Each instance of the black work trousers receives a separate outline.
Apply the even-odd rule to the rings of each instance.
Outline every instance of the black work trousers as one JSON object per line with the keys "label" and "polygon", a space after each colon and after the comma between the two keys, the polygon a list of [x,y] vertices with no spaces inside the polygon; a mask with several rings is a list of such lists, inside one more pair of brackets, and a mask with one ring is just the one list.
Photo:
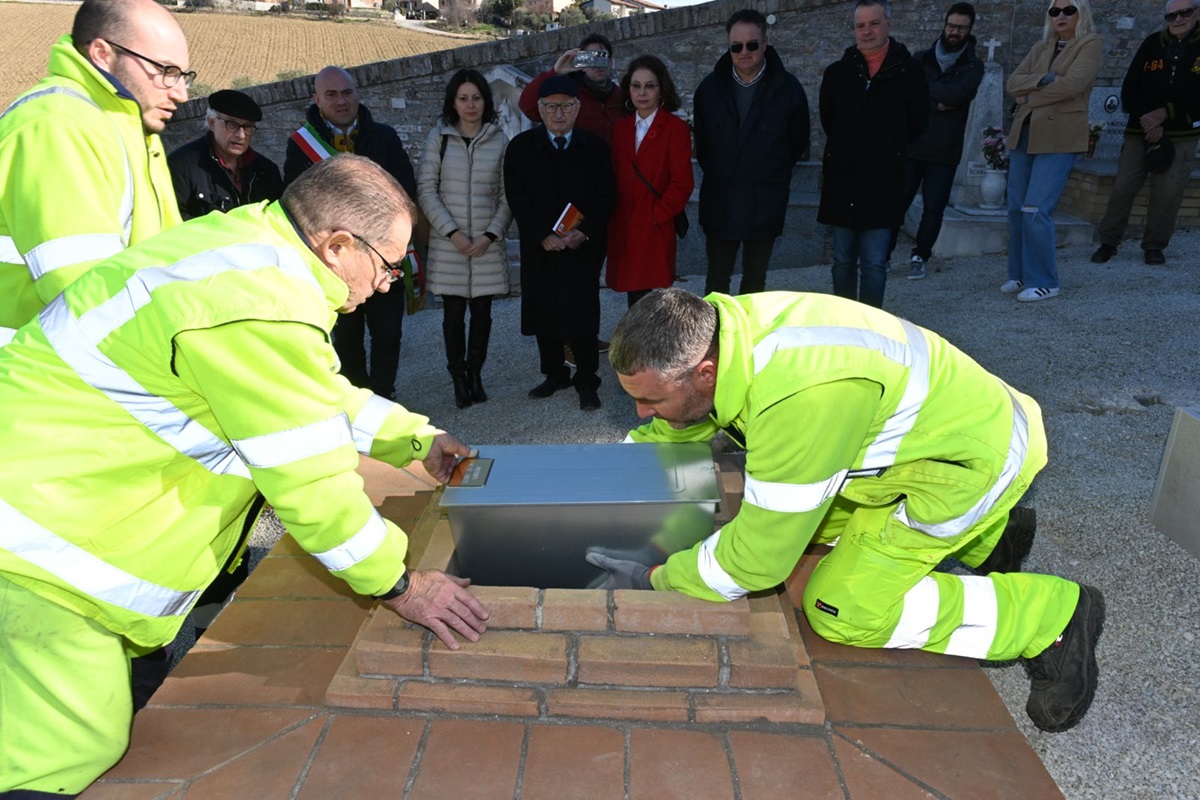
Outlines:
{"label": "black work trousers", "polygon": [[705,293],[717,292],[729,294],[734,265],[739,247],[742,249],[742,278],[738,294],[747,294],[764,291],[767,271],[775,239],[770,239],[751,241],[732,241],[706,238],[706,249],[708,264]]}
{"label": "black work trousers", "polygon": [[[333,330],[333,344],[341,363],[341,373],[355,386],[366,388],[385,398],[394,399],[405,302],[404,286],[398,283],[385,293],[377,292],[351,313],[340,316]],[[371,339],[369,370],[363,335],[368,329]]]}

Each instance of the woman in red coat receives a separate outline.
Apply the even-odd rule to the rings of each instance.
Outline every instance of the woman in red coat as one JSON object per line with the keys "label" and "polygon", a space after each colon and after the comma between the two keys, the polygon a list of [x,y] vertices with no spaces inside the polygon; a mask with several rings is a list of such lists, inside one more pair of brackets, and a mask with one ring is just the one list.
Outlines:
{"label": "woman in red coat", "polygon": [[675,279],[676,241],[675,217],[685,209],[694,185],[691,158],[691,139],[688,124],[671,113],[682,105],[664,62],[653,55],[643,55],[629,63],[621,82],[622,93],[635,114],[618,121],[613,129],[612,156],[619,200],[609,224],[606,282],[615,291],[628,293],[629,308],[654,288],[668,288]]}

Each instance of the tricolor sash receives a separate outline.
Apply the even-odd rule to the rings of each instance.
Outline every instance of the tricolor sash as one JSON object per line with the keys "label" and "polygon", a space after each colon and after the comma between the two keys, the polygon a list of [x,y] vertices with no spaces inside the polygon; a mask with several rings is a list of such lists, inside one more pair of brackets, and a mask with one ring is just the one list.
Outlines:
{"label": "tricolor sash", "polygon": [[311,123],[307,123],[290,135],[290,139],[296,143],[299,147],[310,159],[314,163],[318,163],[336,154],[336,149],[322,139]]}

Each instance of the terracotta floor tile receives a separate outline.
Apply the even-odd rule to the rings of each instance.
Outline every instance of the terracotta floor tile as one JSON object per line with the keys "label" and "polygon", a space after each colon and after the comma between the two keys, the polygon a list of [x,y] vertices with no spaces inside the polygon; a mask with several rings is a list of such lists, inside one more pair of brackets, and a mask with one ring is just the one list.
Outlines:
{"label": "terracotta floor tile", "polygon": [[845,664],[859,664],[969,669],[979,669],[977,660],[910,649],[863,648],[829,642],[815,633],[802,612],[795,615],[806,650],[811,661]]}
{"label": "terracotta floor tile", "polygon": [[622,798],[624,794],[624,734],[616,729],[593,726],[559,726],[535,725],[532,729],[522,780],[521,800],[594,800],[598,798]]}
{"label": "terracotta floor tile", "polygon": [[844,797],[828,746],[824,738],[817,736],[780,735],[745,731],[732,731],[729,735],[735,762],[742,800],[795,800],[801,796],[810,800],[825,798],[840,800]]}
{"label": "terracotta floor tile", "polygon": [[438,484],[429,476],[421,465],[418,470],[398,469],[384,462],[360,455],[358,473],[363,478],[365,491],[371,499],[373,504],[378,505],[385,497],[411,495],[417,492],[427,493]]}
{"label": "terracotta floor tile", "polygon": [[249,705],[321,705],[328,685],[345,656],[345,647],[298,648],[228,647],[189,652],[152,699],[152,705],[191,705],[214,704]]}
{"label": "terracotta floor tile", "polygon": [[182,784],[176,783],[133,784],[127,783],[95,783],[79,796],[77,800],[175,800],[180,797],[182,790]]}
{"label": "terracotta floor tile", "polygon": [[723,740],[719,736],[703,732],[649,728],[635,728],[630,735],[630,800],[695,800],[699,798],[730,798],[734,796],[732,778]]}
{"label": "terracotta floor tile", "polygon": [[979,729],[986,728],[1011,730],[1016,728],[1011,716],[982,670],[901,669],[884,667],[839,666],[831,667],[817,663],[813,668],[829,719],[835,723],[846,722],[926,727]]}
{"label": "terracotta floor tile", "polygon": [[204,636],[211,643],[283,645],[347,646],[352,642],[374,601],[368,598],[349,599],[340,598],[333,600],[246,600],[234,603],[223,611]]}
{"label": "terracotta floor tile", "polygon": [[312,556],[299,545],[290,534],[285,534],[279,538],[268,554],[267,558],[274,557],[291,557],[302,556],[311,558]]}
{"label": "terracotta floor tile", "polygon": [[328,721],[328,716],[322,716],[291,732],[240,757],[195,781],[187,792],[188,800],[226,800],[247,795],[247,787],[253,787],[253,800],[289,800],[317,740]]}
{"label": "terracotta floor tile", "polygon": [[432,494],[428,492],[422,492],[412,496],[394,496],[386,498],[377,506],[381,516],[391,521],[407,532],[412,531],[428,507]]}
{"label": "terracotta floor tile", "polygon": [[368,717],[349,715],[335,715],[305,779],[297,800],[330,800],[334,798],[401,798],[426,722],[420,719],[397,717]]}
{"label": "terracotta floor tile", "polygon": [[346,582],[334,576],[313,557],[263,559],[238,591],[237,599],[256,598],[321,598],[334,596],[351,597],[357,596]]}
{"label": "terracotta floor tile", "polygon": [[[414,568],[423,570],[428,569],[446,570],[453,555],[455,546],[450,526],[448,519],[440,519],[434,523],[430,534],[430,538],[422,551],[418,562]],[[411,559],[408,566],[413,567]]]}
{"label": "terracotta floor tile", "polygon": [[1015,732],[922,731],[866,728],[842,729],[845,735],[935,790],[949,797],[977,800],[1005,800],[1018,797],[1027,800],[1061,798],[1062,794],[1022,734]]}
{"label": "terracotta floor tile", "polygon": [[407,800],[444,800],[448,798],[470,798],[474,800],[513,800],[525,727],[521,724],[467,721],[463,720],[434,720],[419,764],[417,776]]}
{"label": "terracotta floor tile", "polygon": [[[896,770],[850,743],[835,735],[831,738],[847,792],[848,800],[875,800],[880,797],[889,800],[932,800],[936,797]],[[1016,797],[1025,797],[1020,793]],[[851,731],[852,736],[857,731]]]}
{"label": "terracotta floor tile", "polygon": [[121,779],[183,779],[195,777],[212,766],[237,756],[305,721],[314,714],[308,709],[190,709],[165,707],[144,709],[136,716],[130,747],[122,760],[107,773],[106,777]]}

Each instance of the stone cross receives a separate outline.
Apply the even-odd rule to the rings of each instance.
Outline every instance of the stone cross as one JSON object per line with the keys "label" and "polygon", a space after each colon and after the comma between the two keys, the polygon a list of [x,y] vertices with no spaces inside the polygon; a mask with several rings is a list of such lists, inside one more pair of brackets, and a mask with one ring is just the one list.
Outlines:
{"label": "stone cross", "polygon": [[983,43],[988,50],[987,61],[994,61],[994,50],[1002,44],[1002,43],[994,37],[988,41]]}

